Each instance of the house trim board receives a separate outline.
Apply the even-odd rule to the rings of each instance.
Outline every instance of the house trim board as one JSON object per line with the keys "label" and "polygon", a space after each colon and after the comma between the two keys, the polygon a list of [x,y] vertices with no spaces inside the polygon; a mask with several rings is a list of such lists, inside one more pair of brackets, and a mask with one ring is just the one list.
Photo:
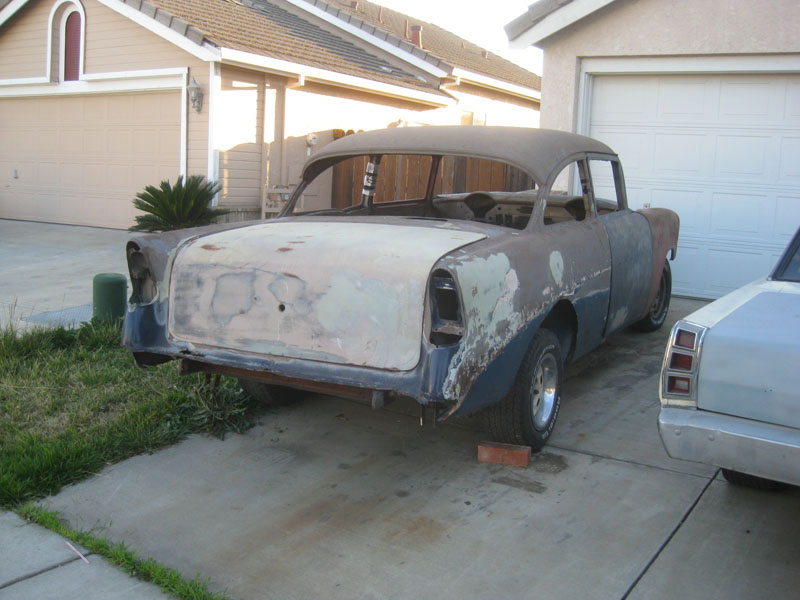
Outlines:
{"label": "house trim board", "polygon": [[0,26],[1,26],[12,17],[16,14],[16,12],[26,4],[27,4],[28,0],[12,0],[5,8],[0,11]]}
{"label": "house trim board", "polygon": [[541,99],[541,92],[536,90],[472,72],[459,68],[454,68],[452,75],[458,78],[462,81],[489,88],[501,91],[526,99],[540,101]]}
{"label": "house trim board", "polygon": [[33,96],[110,93],[176,89],[184,87],[185,75],[189,70],[185,67],[162,69],[151,69],[135,71],[99,73],[83,75],[79,81],[52,82],[46,77],[36,78],[0,80],[0,97]]}
{"label": "house trim board", "polygon": [[523,49],[537,44],[542,40],[567,27],[579,21],[594,12],[616,0],[573,0],[554,11],[509,42],[509,48],[514,49]]}

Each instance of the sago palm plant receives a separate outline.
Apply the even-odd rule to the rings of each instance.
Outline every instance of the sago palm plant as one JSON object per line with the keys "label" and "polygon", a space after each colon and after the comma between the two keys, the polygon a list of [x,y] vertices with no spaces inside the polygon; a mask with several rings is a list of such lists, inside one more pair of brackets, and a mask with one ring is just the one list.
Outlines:
{"label": "sago palm plant", "polygon": [[229,210],[210,207],[211,202],[220,189],[218,183],[206,180],[202,175],[189,175],[184,184],[183,176],[179,176],[174,186],[167,180],[162,181],[159,187],[147,186],[143,192],[138,193],[133,201],[134,207],[147,214],[135,216],[136,224],[128,229],[132,231],[166,231],[211,224],[216,217],[227,214]]}

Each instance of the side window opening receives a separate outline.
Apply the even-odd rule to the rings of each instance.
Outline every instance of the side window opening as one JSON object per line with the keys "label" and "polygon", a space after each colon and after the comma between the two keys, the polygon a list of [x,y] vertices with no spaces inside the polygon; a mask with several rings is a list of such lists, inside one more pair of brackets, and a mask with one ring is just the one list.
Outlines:
{"label": "side window opening", "polygon": [[591,176],[592,187],[597,213],[600,216],[618,211],[622,206],[619,196],[619,192],[621,185],[618,166],[614,161],[593,158],[589,160],[589,168]]}
{"label": "side window opening", "polygon": [[549,225],[572,221],[581,221],[592,214],[591,189],[588,170],[585,161],[579,160],[565,166],[555,179],[547,196],[544,217],[544,224]]}

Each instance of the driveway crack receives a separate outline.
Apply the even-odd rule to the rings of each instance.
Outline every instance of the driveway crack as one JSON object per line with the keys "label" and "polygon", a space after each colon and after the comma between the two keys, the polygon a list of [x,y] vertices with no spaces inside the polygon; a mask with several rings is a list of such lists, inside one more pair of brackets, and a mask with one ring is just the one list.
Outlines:
{"label": "driveway crack", "polygon": [[718,469],[705,485],[689,508],[686,511],[683,516],[670,533],[636,578],[631,584],[622,596],[620,600],[626,600],[635,588],[666,548],[692,513],[712,483],[716,479],[719,469]]}
{"label": "driveway crack", "polygon": [[[33,572],[25,574],[5,582],[0,582],[0,591],[22,582],[31,579],[48,572],[72,563],[76,561],[80,561],[82,557],[76,556],[48,566]],[[83,556],[91,556],[93,553],[87,553]]]}

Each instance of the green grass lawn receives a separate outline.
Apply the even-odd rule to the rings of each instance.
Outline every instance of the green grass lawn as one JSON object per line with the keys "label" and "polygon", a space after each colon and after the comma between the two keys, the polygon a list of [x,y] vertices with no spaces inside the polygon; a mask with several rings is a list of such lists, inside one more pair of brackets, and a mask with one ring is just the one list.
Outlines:
{"label": "green grass lawn", "polygon": [[20,515],[78,543],[136,577],[152,582],[181,600],[224,600],[227,595],[208,591],[206,582],[200,579],[188,580],[176,571],[139,556],[122,543],[114,543],[90,533],[73,530],[54,513],[30,503],[102,469],[107,464],[174,443],[191,433],[205,432],[220,436],[230,431],[242,431],[251,425],[259,407],[244,394],[236,381],[224,378],[214,390],[205,384],[203,376],[179,377],[175,361],[144,371],[135,368],[130,352],[120,347],[120,324],[87,323],[77,329],[41,329],[19,335],[12,327],[0,332],[0,507],[16,510]]}
{"label": "green grass lawn", "polygon": [[77,329],[36,330],[19,335],[11,328],[0,333],[0,507],[14,508],[27,501],[56,493],[62,487],[98,471],[106,464],[171,444],[191,433],[204,432],[222,435],[227,431],[240,431],[251,424],[256,408],[233,380],[223,378],[218,388],[213,391],[204,384],[203,376],[180,377],[175,361],[143,372],[134,366],[130,352],[119,347],[120,329],[118,324],[88,323]]}

